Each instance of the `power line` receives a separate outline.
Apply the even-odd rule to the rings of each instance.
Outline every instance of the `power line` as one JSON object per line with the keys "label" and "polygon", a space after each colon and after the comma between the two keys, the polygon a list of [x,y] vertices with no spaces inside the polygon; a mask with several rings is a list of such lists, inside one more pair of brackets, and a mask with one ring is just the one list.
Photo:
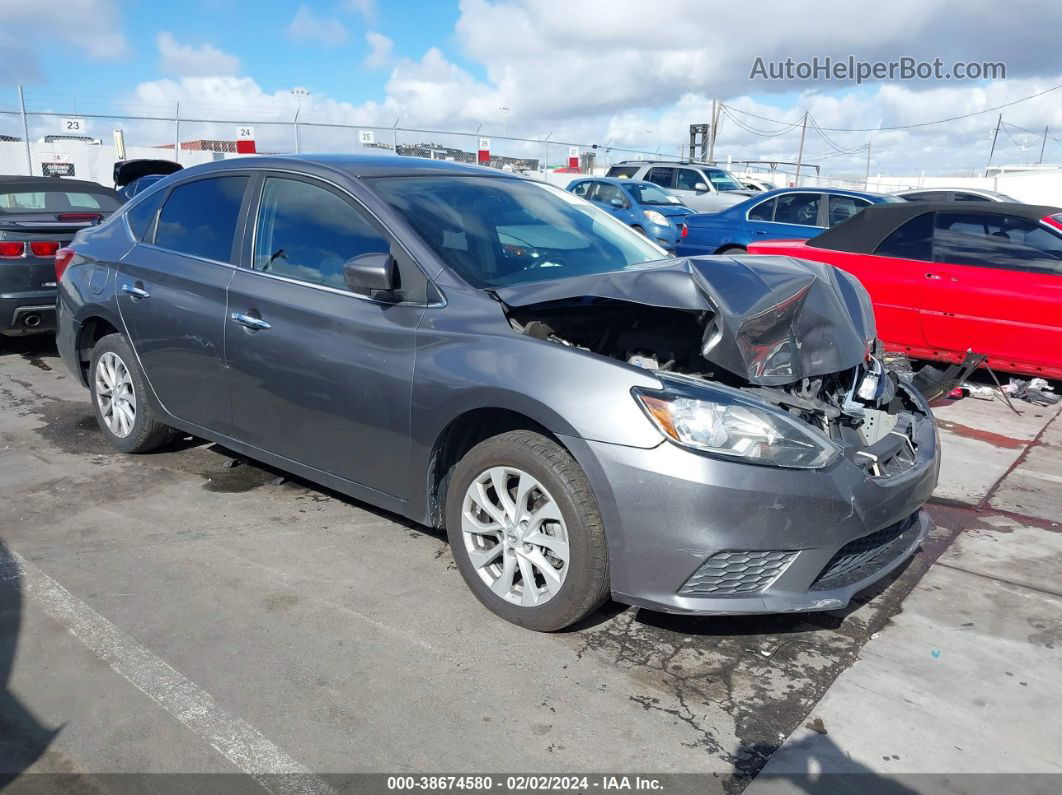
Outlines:
{"label": "power line", "polygon": [[[1052,87],[1025,97],[995,106],[965,114],[919,123],[904,125],[883,126],[870,128],[841,128],[825,127],[821,129],[833,132],[867,132],[900,130],[924,127],[956,121],[995,111],[1037,98],[1058,90],[1062,88],[1062,83]],[[732,109],[765,121],[781,124],[789,124],[788,122],[784,122],[737,108]]]}

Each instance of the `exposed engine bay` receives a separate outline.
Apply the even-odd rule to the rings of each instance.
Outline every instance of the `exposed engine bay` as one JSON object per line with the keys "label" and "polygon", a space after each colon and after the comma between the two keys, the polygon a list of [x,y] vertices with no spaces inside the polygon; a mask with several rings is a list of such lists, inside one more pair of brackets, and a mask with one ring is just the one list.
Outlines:
{"label": "exposed engine bay", "polygon": [[[513,329],[532,337],[622,361],[654,372],[661,378],[689,383],[710,382],[736,389],[783,410],[825,434],[845,450],[845,456],[875,477],[891,477],[907,470],[916,463],[916,426],[930,420],[915,398],[915,390],[866,350],[855,365],[831,373],[804,375],[787,383],[754,383],[745,372],[737,373],[710,361],[704,354],[715,346],[722,332],[713,309],[680,309],[605,298],[584,296],[504,308]],[[760,335],[755,342],[769,351],[746,350],[750,361],[776,355],[781,345],[793,342],[787,334]]]}

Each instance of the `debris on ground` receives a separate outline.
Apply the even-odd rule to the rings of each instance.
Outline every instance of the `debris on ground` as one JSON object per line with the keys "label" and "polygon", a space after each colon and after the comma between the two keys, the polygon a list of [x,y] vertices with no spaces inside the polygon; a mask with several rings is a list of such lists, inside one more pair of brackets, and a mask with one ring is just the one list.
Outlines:
{"label": "debris on ground", "polygon": [[1008,384],[1002,387],[1002,391],[1006,394],[1036,405],[1047,406],[1054,405],[1062,401],[1062,396],[1054,393],[1053,388],[1045,379],[1036,377],[1028,381],[1021,379],[1011,378]]}

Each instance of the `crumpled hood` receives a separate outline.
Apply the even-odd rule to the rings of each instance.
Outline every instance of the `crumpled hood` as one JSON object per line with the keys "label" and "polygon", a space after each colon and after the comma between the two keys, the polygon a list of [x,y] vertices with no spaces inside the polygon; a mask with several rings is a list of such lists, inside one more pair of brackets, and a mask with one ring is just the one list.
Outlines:
{"label": "crumpled hood", "polygon": [[582,297],[594,297],[683,310],[712,312],[702,339],[702,353],[708,361],[755,384],[774,386],[849,369],[866,360],[876,334],[870,296],[854,276],[825,264],[786,257],[745,255],[677,258],[612,272],[518,285],[494,290],[505,304],[516,307]]}

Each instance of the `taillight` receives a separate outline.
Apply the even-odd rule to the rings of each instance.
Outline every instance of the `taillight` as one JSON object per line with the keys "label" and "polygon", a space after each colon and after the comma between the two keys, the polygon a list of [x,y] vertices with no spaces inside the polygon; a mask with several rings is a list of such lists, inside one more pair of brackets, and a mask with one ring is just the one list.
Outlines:
{"label": "taillight", "polygon": [[41,241],[31,241],[29,244],[30,250],[34,256],[43,257],[50,257],[56,254],[60,247],[59,242]]}
{"label": "taillight", "polygon": [[0,258],[19,258],[23,256],[25,252],[25,243],[20,241],[16,242],[10,241],[0,241]]}
{"label": "taillight", "polygon": [[1041,221],[1058,229],[1062,229],[1062,214],[1056,214],[1043,217]]}
{"label": "taillight", "polygon": [[60,213],[57,217],[57,221],[70,222],[97,222],[103,217],[98,213]]}
{"label": "taillight", "polygon": [[58,249],[55,253],[55,271],[57,281],[61,279],[63,274],[70,263],[76,252],[73,248],[68,247],[64,247]]}
{"label": "taillight", "polygon": [[684,222],[682,225],[680,237],[683,239],[687,238],[688,234],[688,227]]}

